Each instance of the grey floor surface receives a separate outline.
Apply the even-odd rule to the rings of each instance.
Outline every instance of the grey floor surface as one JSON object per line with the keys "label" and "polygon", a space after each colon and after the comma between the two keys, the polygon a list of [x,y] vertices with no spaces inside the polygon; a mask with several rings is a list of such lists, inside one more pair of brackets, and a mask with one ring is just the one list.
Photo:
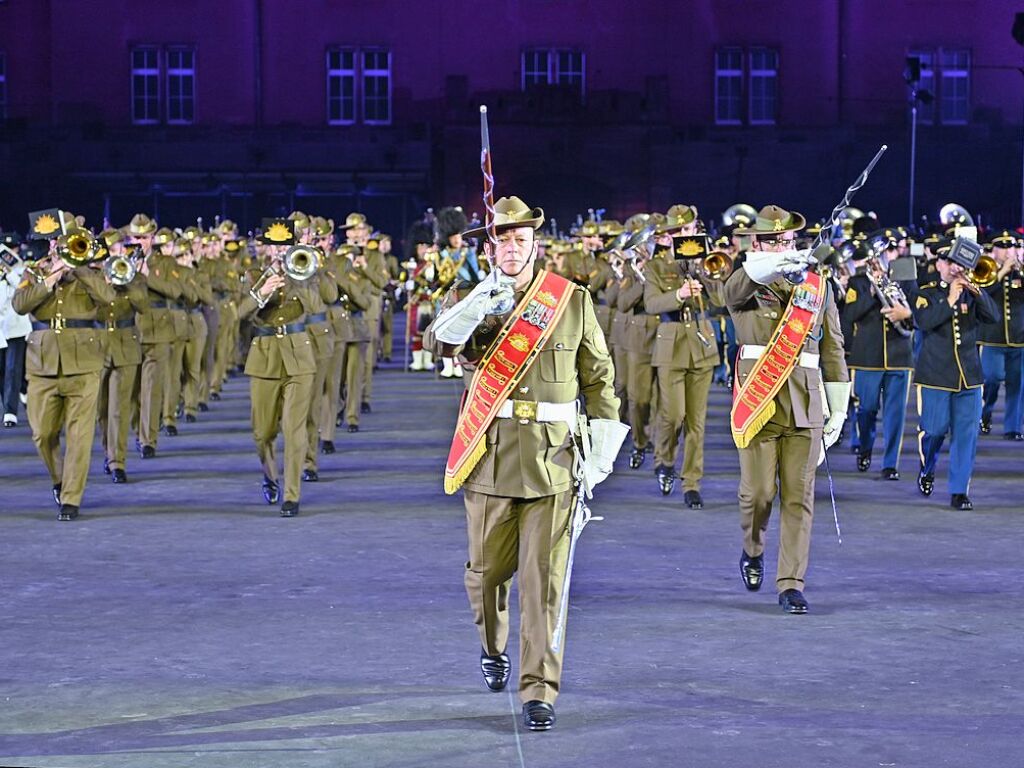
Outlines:
{"label": "grey floor surface", "polygon": [[[46,476],[24,425],[0,434],[0,766],[191,768],[365,766],[780,766],[1024,766],[1024,601],[1021,597],[1021,543],[1024,539],[1023,446],[992,436],[981,438],[971,513],[948,509],[943,459],[934,497],[924,500],[915,489],[916,456],[911,418],[898,484],[856,472],[852,455],[838,448],[832,458],[844,542],[837,544],[824,474],[820,474],[806,617],[783,616],[771,588],[747,594],[738,578],[737,459],[726,429],[727,392],[712,391],[704,511],[684,510],[679,488],[668,498],[658,493],[650,464],[631,472],[623,460],[592,506],[607,519],[588,528],[579,549],[558,728],[549,734],[521,733],[516,693],[488,694],[477,670],[478,643],[462,586],[465,538],[461,500],[442,495],[441,476],[460,384],[387,368],[377,375],[373,406],[359,434],[338,433],[338,454],[322,458],[320,483],[305,485],[300,518],[285,520],[261,501],[259,469],[248,428],[248,383],[232,379],[222,402],[175,438],[162,437],[154,461],[129,460],[130,484],[115,487],[101,471],[98,447],[80,521],[58,524]],[[774,573],[774,522],[767,569]]]}

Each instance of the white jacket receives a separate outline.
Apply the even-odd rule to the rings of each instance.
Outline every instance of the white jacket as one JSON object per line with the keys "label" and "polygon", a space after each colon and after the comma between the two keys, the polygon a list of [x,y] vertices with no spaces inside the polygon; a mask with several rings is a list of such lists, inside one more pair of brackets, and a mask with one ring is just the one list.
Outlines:
{"label": "white jacket", "polygon": [[6,347],[6,339],[10,339],[28,336],[32,329],[30,316],[20,315],[14,312],[12,305],[13,294],[22,277],[25,268],[25,264],[20,264],[7,274],[6,280],[0,280],[0,347]]}

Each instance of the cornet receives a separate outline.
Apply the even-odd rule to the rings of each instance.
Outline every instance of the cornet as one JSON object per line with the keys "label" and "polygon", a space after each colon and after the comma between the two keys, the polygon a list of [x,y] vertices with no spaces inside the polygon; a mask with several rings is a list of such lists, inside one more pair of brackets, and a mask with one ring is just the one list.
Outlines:
{"label": "cornet", "polygon": [[124,256],[114,256],[112,255],[105,260],[103,267],[104,273],[111,284],[115,286],[125,286],[133,281],[137,273],[137,267],[134,261]]}
{"label": "cornet", "polygon": [[98,240],[87,230],[76,228],[57,238],[57,256],[69,267],[74,268],[85,265],[97,259],[102,247]]}

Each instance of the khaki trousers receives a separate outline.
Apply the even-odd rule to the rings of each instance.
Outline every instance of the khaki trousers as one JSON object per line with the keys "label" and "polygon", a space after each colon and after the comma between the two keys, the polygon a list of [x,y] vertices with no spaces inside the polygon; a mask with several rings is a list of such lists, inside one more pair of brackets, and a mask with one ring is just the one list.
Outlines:
{"label": "khaki trousers", "polygon": [[219,311],[217,307],[204,306],[203,313],[206,322],[207,330],[201,361],[201,367],[199,391],[197,396],[198,402],[207,403],[209,399],[209,395],[213,373],[216,343],[219,330]]}
{"label": "khaki trousers", "polygon": [[369,403],[372,395],[372,380],[377,359],[380,336],[380,322],[383,304],[382,294],[377,294],[371,297],[371,306],[365,315],[370,337],[366,347],[362,352],[363,356],[362,385],[360,393],[360,400],[356,403],[357,411],[362,402]]}
{"label": "khaki trousers", "polygon": [[634,355],[627,355],[627,396],[629,408],[629,421],[632,431],[633,446],[641,449],[652,443],[651,408],[655,379],[655,371],[650,363],[650,357],[642,357]]}
{"label": "khaki trousers", "polygon": [[619,420],[625,423],[628,419],[629,411],[628,388],[629,355],[623,345],[619,344],[610,348],[614,369],[614,391],[620,402],[619,411]]}
{"label": "khaki trousers", "polygon": [[466,564],[465,585],[483,649],[489,656],[505,652],[509,633],[508,599],[513,575],[518,571],[520,620],[520,659],[519,696],[522,701],[538,700],[554,703],[559,691],[563,656],[551,651],[550,646],[558,612],[570,541],[568,532],[571,492],[532,499],[513,499],[464,490],[469,546],[469,560]]}
{"label": "khaki trousers", "polygon": [[657,375],[660,405],[657,411],[657,431],[655,445],[655,463],[671,468],[675,467],[680,434],[685,426],[683,466],[681,475],[684,490],[699,490],[704,468],[704,439],[708,396],[712,379],[713,367],[693,369],[673,369],[658,367]]}
{"label": "khaki trousers", "polygon": [[237,306],[234,300],[222,302],[219,306],[220,315],[214,351],[214,363],[210,386],[211,392],[219,393],[227,376],[227,369],[234,364],[235,346],[238,335],[238,322]]}
{"label": "khaki trousers", "polygon": [[302,465],[306,454],[306,420],[314,373],[270,379],[250,377],[251,401],[251,416],[254,439],[265,476],[274,482],[278,481],[279,475],[275,450],[275,442],[280,431],[284,437],[283,501],[299,502],[300,494]]}
{"label": "khaki trousers", "polygon": [[391,360],[393,353],[394,340],[393,336],[394,318],[393,308],[389,305],[385,305],[382,310],[382,315],[381,319],[382,327],[381,354],[387,360]]}
{"label": "khaki trousers", "polygon": [[158,438],[165,380],[171,353],[172,342],[150,343],[142,343],[143,354],[140,375],[138,435],[141,445],[156,447]]}
{"label": "khaki trousers", "polygon": [[366,342],[353,342],[343,343],[336,340],[326,380],[326,395],[320,417],[320,440],[334,441],[336,427],[336,418],[341,404],[341,388],[345,387],[345,419],[348,424],[358,424],[361,404],[361,390],[363,382],[363,368]]}
{"label": "khaki trousers", "polygon": [[332,354],[316,359],[316,370],[313,379],[306,422],[307,438],[307,445],[305,459],[303,468],[318,471],[318,443],[320,422],[326,406],[327,394],[326,383],[328,372],[332,359]]}
{"label": "khaki trousers", "polygon": [[208,332],[206,323],[204,318],[201,323],[193,323],[193,335],[185,342],[182,372],[182,396],[185,414],[196,415],[204,381],[203,371],[202,371]]}
{"label": "khaki trousers", "polygon": [[139,373],[140,365],[127,365],[116,368],[109,359],[101,374],[98,396],[98,418],[102,447],[110,469],[125,469],[128,437],[133,405],[133,393]]}
{"label": "khaki trousers", "polygon": [[182,392],[182,380],[185,350],[189,340],[179,339],[171,343],[164,383],[162,402],[162,425],[177,425],[177,410]]}
{"label": "khaki trousers", "polygon": [[745,552],[752,556],[762,555],[765,547],[765,535],[776,493],[780,495],[780,538],[776,585],[779,592],[792,588],[802,590],[808,563],[817,460],[821,445],[822,430],[786,427],[770,422],[757,434],[748,447],[739,450],[740,470],[739,504]]}
{"label": "khaki trousers", "polygon": [[[28,375],[27,411],[34,443],[49,473],[52,484],[62,484],[61,503],[80,506],[88,475],[96,422],[97,399],[100,379],[100,371],[78,375],[42,376]],[[60,443],[60,435],[62,428],[65,434],[66,450],[62,457]]]}

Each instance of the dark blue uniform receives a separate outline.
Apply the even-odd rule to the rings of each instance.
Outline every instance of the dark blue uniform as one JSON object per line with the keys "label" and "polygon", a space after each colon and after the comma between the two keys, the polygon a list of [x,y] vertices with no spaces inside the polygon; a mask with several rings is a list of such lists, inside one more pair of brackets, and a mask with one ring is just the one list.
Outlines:
{"label": "dark blue uniform", "polygon": [[[884,449],[883,470],[897,470],[902,441],[911,370],[913,366],[911,337],[902,335],[881,313],[882,305],[868,276],[860,272],[850,278],[842,315],[852,334],[848,345],[848,366],[853,371],[854,393],[858,402],[856,414],[859,443],[858,468],[863,472],[869,468],[875,439],[878,410],[882,407]],[[898,479],[898,471],[885,474],[892,479]]]}
{"label": "dark blue uniform", "polygon": [[981,404],[982,369],[977,344],[980,325],[998,320],[998,310],[995,303],[984,290],[977,296],[964,289],[955,307],[948,305],[949,287],[945,282],[933,280],[921,284],[910,298],[915,323],[922,333],[922,342],[915,369],[915,380],[918,385],[919,443],[922,476],[933,478],[938,454],[947,432],[951,432],[949,486],[950,495],[967,494],[976,451]]}
{"label": "dark blue uniform", "polygon": [[995,302],[999,315],[996,323],[984,325],[980,329],[981,360],[984,377],[982,420],[983,430],[987,432],[1002,380],[1006,382],[1006,404],[1003,433],[1009,439],[1023,439],[1022,421],[1024,417],[1024,388],[1021,383],[1024,376],[1024,275],[1015,269],[986,290]]}

